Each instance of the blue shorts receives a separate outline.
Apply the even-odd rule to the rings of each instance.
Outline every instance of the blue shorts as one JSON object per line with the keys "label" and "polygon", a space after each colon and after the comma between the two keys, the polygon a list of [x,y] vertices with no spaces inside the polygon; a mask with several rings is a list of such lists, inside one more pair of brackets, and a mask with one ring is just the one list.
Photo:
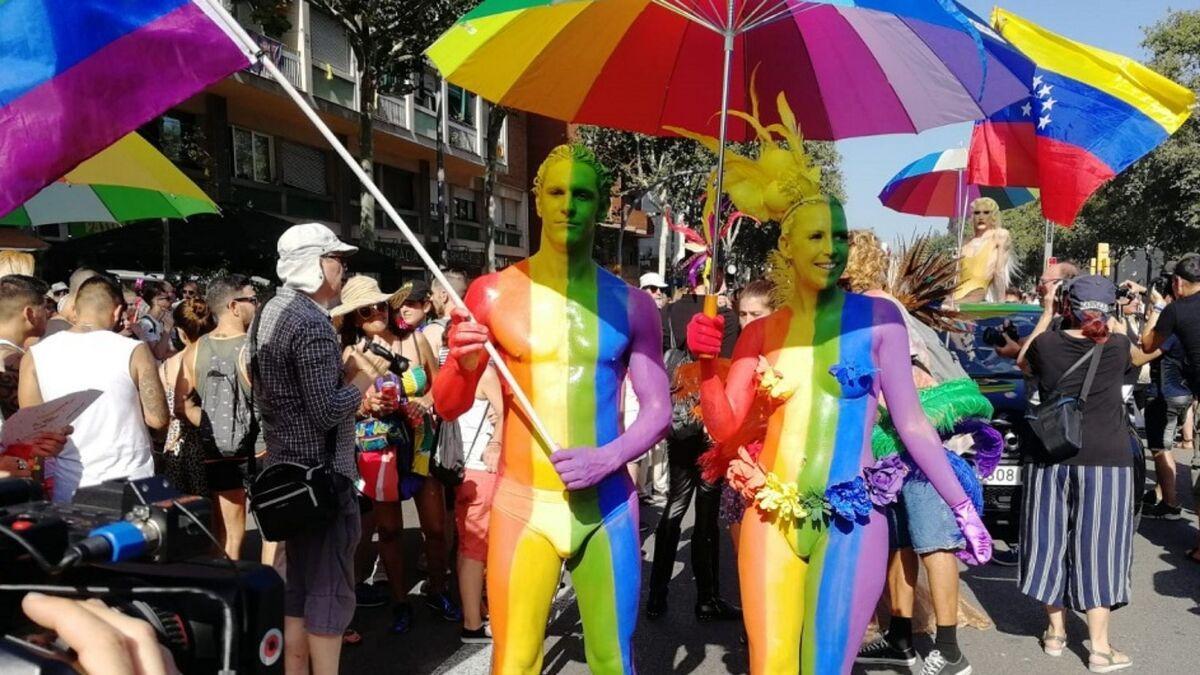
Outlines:
{"label": "blue shorts", "polygon": [[921,554],[937,551],[955,551],[965,549],[965,540],[956,523],[953,513],[929,481],[922,478],[910,478],[904,482],[897,501],[887,512],[889,527],[889,545],[891,549],[912,548],[916,553]]}

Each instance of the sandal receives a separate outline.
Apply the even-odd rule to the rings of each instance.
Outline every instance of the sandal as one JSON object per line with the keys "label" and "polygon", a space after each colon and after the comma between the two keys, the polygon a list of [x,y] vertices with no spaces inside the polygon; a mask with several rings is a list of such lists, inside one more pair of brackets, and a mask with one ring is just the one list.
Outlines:
{"label": "sandal", "polygon": [[1045,653],[1050,656],[1055,657],[1061,657],[1068,641],[1066,635],[1053,635],[1048,628],[1041,637],[1040,643]]}
{"label": "sandal", "polygon": [[[1108,652],[1090,651],[1088,662],[1088,667],[1091,672],[1098,673],[1107,673],[1126,668],[1132,666],[1132,660],[1126,655],[1113,648]],[[1117,659],[1117,656],[1125,658],[1124,662]],[[1097,662],[1094,658],[1102,660],[1101,662]]]}

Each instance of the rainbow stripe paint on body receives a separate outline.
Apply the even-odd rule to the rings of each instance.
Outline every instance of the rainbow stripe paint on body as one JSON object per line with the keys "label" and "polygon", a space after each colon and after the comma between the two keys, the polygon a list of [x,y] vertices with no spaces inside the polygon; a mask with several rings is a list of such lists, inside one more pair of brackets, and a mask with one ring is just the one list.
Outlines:
{"label": "rainbow stripe paint on body", "polygon": [[[773,264],[780,310],[747,326],[738,341],[727,377],[722,382],[715,367],[706,363],[701,393],[704,421],[718,444],[738,434],[759,391],[758,372],[763,357],[774,371],[771,393],[778,404],[768,419],[757,469],[806,494],[827,495],[829,487],[852,481],[874,462],[870,441],[880,396],[885,394],[893,417],[904,420],[902,434],[912,456],[950,505],[966,499],[942,453],[939,439],[922,415],[910,374],[907,333],[898,309],[888,301],[844,292],[835,286],[849,255],[844,213],[837,201],[809,198],[788,213]],[[754,675],[828,674],[849,672],[867,624],[883,586],[887,551],[887,523],[878,507],[854,521],[814,514],[794,518],[754,502],[742,518],[738,563],[745,622],[750,644],[750,670]],[[705,343],[692,335],[716,336],[719,321],[700,317],[689,326],[689,345]]]}
{"label": "rainbow stripe paint on body", "polygon": [[[522,410],[510,400],[506,408],[499,483],[493,504],[489,535],[488,592],[495,643],[493,673],[540,673],[545,627],[562,563],[571,571],[583,621],[585,648],[590,669],[597,673],[633,673],[632,635],[636,624],[641,566],[637,495],[624,465],[659,440],[669,420],[669,396],[662,362],[659,315],[651,297],[595,265],[590,256],[596,216],[606,187],[594,159],[584,150],[564,145],[553,152],[539,172],[535,190],[544,230],[541,251],[525,261],[474,282],[465,300],[478,321],[484,325],[551,435],[564,450],[553,453],[535,436]],[[456,362],[434,386],[438,409],[451,418],[457,415],[461,391],[474,391],[468,374]],[[619,413],[624,380],[628,372],[642,407],[638,419],[622,434]]]}

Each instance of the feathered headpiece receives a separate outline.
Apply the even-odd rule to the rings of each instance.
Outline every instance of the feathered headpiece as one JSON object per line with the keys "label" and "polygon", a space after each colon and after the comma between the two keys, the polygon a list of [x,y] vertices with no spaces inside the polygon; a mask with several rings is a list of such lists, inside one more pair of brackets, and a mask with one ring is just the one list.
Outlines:
{"label": "feathered headpiece", "polygon": [[955,290],[958,260],[948,252],[934,249],[928,236],[922,236],[915,239],[901,250],[897,257],[898,261],[890,270],[886,291],[895,298],[918,320],[936,330],[955,332],[965,332],[958,312],[946,308],[943,303],[951,298]]}
{"label": "feathered headpiece", "polygon": [[[804,203],[821,199],[820,186],[820,169],[813,164],[804,150],[803,138],[794,114],[782,92],[778,94],[776,101],[781,123],[764,126],[759,119],[759,107],[755,84],[756,68],[751,77],[751,112],[729,111],[729,115],[744,120],[752,126],[762,144],[758,160],[754,160],[725,148],[724,192],[730,196],[734,209],[762,222],[773,221],[781,223],[793,209]],[[666,127],[671,131],[700,143],[715,154],[719,152],[719,140],[675,127]],[[720,190],[715,187],[715,173],[710,178],[704,216],[715,213]]]}

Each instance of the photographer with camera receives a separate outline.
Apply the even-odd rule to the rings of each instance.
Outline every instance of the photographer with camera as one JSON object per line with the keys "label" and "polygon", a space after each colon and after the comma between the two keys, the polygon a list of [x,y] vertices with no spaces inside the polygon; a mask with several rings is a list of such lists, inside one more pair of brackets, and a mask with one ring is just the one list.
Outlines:
{"label": "photographer with camera", "polygon": [[[1153,289],[1145,327],[1142,334],[1142,346],[1147,352],[1171,347],[1170,339],[1176,339],[1183,356],[1182,367],[1182,379],[1192,393],[1200,391],[1200,255],[1189,254],[1178,261],[1171,276],[1170,290],[1174,300],[1169,302],[1159,288]],[[1156,458],[1156,471],[1162,475],[1160,485],[1164,486],[1169,482],[1174,489],[1176,474],[1174,460],[1166,450],[1161,461]],[[1166,517],[1179,514],[1178,504],[1170,504],[1168,489],[1163,488],[1163,505],[1155,511]],[[1189,551],[1188,556],[1200,562],[1200,545]]]}

